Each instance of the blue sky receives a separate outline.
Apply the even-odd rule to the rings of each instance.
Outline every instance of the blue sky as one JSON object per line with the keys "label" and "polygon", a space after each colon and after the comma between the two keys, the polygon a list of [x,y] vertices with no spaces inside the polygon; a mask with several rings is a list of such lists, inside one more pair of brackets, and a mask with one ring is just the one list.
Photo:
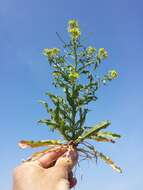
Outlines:
{"label": "blue sky", "polygon": [[44,94],[45,90],[55,91],[51,83],[50,69],[46,60],[42,55],[42,49],[46,47],[53,47],[61,45],[55,34],[56,30],[63,36],[67,36],[66,29],[67,21],[72,18],[76,18],[79,22],[82,30],[83,36],[87,38],[90,45],[97,47],[104,47],[108,50],[109,56],[108,60],[102,65],[101,69],[106,70],[114,68],[118,70],[120,74],[119,78],[111,83],[108,87],[103,87],[98,94],[100,99],[89,107],[93,110],[89,115],[87,121],[91,125],[104,119],[108,119],[112,121],[111,130],[122,134],[123,138],[119,140],[117,144],[97,144],[97,148],[111,156],[124,170],[122,175],[116,173],[109,167],[99,161],[98,165],[91,163],[85,162],[81,164],[81,168],[77,170],[78,181],[77,190],[96,189],[109,190],[113,189],[120,190],[127,190],[142,189],[143,170],[143,166],[142,162],[143,158],[142,140],[143,128],[142,129],[143,87],[142,83],[143,79],[143,68],[142,60],[143,50],[143,41],[142,37],[143,31],[143,24],[142,20],[143,16],[143,1],[139,0],[122,0],[118,1],[112,0],[102,0],[104,1],[90,0],[86,1],[80,0],[74,0],[70,1],[62,0],[58,1],[54,0],[45,0],[41,1],[35,0],[24,1],[12,0],[0,0],[0,100],[0,142],[1,146],[0,173],[0,188],[3,190],[10,190],[12,181],[12,171],[15,166],[19,164],[21,159],[29,155],[31,150],[22,151],[17,146],[17,142],[21,139],[35,139],[58,138],[57,134],[51,134],[46,127],[37,125],[36,121],[46,116],[45,111],[38,102],[39,99],[45,99]]}

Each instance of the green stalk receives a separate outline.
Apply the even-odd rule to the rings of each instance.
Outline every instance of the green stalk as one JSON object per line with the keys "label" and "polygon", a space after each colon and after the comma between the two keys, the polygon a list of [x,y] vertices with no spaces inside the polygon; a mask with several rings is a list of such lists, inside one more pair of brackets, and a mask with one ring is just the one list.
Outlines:
{"label": "green stalk", "polygon": [[[76,44],[76,40],[73,40],[73,49],[74,57],[75,71],[76,73],[77,67],[77,54],[76,47],[77,49]],[[76,120],[75,122],[75,120],[77,111],[74,103],[74,106],[72,108],[72,124],[74,129],[75,127]],[[72,87],[72,97],[74,93],[75,91],[75,89],[76,85],[74,80]],[[76,131],[76,130],[77,129],[73,130],[72,138],[74,139]]]}
{"label": "green stalk", "polygon": [[76,44],[77,46],[76,41],[74,41],[73,44],[74,51],[75,61],[75,71],[76,71],[78,63],[77,62],[77,50],[76,52],[77,48]]}

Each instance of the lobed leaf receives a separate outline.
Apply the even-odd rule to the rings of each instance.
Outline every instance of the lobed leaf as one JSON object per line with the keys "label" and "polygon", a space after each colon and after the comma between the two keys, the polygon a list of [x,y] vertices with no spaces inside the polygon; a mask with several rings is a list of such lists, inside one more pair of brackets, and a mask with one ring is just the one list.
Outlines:
{"label": "lobed leaf", "polygon": [[60,133],[64,138],[64,139],[68,141],[69,140],[71,140],[69,136],[67,135],[69,134],[66,134],[65,130],[70,128],[66,125],[65,124],[64,120],[59,120],[59,123],[55,123],[51,120],[47,119],[42,119],[44,120],[39,120],[38,123],[45,124],[51,128],[53,131],[55,129],[59,131]]}
{"label": "lobed leaf", "polygon": [[103,153],[99,152],[96,151],[97,156],[99,157],[109,165],[116,171],[120,173],[122,173],[122,169],[115,164],[109,157],[104,155]]}
{"label": "lobed leaf", "polygon": [[24,149],[25,148],[32,147],[30,148],[35,148],[43,146],[57,145],[61,145],[62,144],[60,140],[47,140],[35,141],[31,141],[24,140],[20,141],[18,145],[19,145],[19,147]]}

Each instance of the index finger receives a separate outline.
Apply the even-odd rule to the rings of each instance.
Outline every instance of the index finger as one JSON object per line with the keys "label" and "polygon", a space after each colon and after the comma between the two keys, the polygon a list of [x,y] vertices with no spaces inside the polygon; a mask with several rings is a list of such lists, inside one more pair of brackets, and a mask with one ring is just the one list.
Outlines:
{"label": "index finger", "polygon": [[44,168],[47,168],[51,166],[51,164],[52,164],[61,156],[67,151],[67,146],[61,146],[57,147],[50,151],[40,158],[39,157],[39,161],[38,159],[40,165]]}

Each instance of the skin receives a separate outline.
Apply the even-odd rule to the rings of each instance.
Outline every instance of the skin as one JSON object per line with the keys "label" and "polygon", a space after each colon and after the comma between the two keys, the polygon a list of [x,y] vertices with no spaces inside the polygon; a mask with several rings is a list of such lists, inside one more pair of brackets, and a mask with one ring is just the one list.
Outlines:
{"label": "skin", "polygon": [[68,150],[65,148],[56,151],[50,152],[45,155],[37,160],[35,161],[26,162],[15,168],[13,178],[13,190],[68,190],[76,185],[76,180],[73,176],[72,171],[72,169],[75,165],[77,161],[78,157],[76,150],[72,149]]}

